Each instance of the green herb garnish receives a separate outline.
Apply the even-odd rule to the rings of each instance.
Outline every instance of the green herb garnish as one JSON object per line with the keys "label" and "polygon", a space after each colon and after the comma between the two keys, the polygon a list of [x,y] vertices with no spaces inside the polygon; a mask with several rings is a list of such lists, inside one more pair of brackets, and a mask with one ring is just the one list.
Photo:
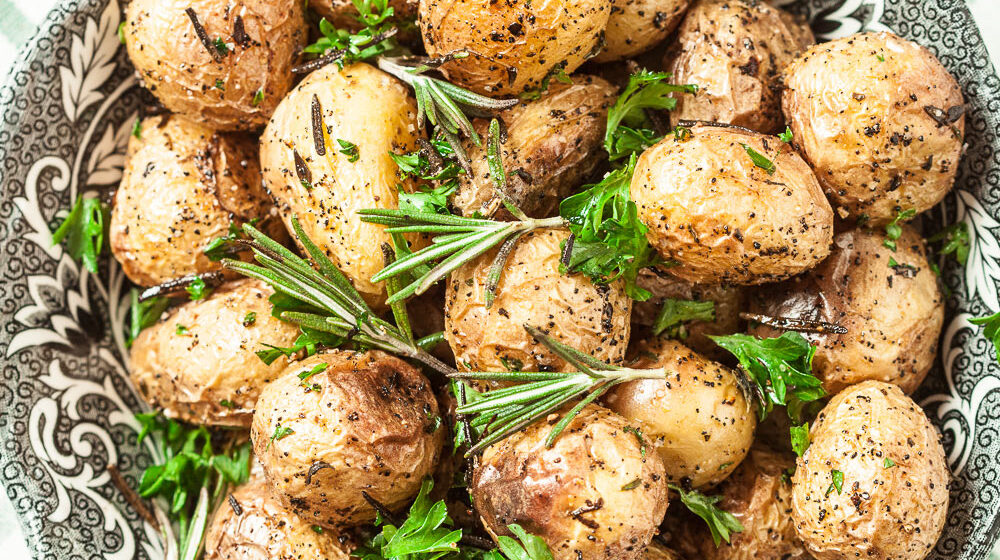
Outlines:
{"label": "green herb garnish", "polygon": [[207,285],[203,278],[199,277],[195,277],[185,288],[185,289],[189,295],[190,300],[195,301],[203,299],[212,291]]}
{"label": "green herb garnish", "polygon": [[229,47],[221,37],[217,37],[214,41],[213,44],[217,52],[221,56],[226,56],[229,52]]}
{"label": "green herb garnish", "polygon": [[744,531],[742,524],[730,513],[715,505],[721,500],[721,496],[707,496],[695,490],[686,491],[678,486],[672,484],[668,486],[679,494],[682,502],[690,511],[703,519],[708,525],[714,543],[717,547],[723,539],[730,543],[730,534]]}
{"label": "green herb garnish", "polygon": [[651,72],[644,69],[630,75],[629,82],[608,113],[604,147],[612,161],[629,157],[653,145],[662,138],[655,131],[647,110],[672,110],[676,105],[676,98],[670,94],[677,93],[695,93],[698,89],[696,85],[674,85],[667,82],[673,75],[665,72]]}
{"label": "green herb garnish", "polygon": [[250,311],[252,312],[247,312],[242,321],[242,325],[245,327],[249,327],[255,324],[256,320],[256,312]]}
{"label": "green herb garnish", "polygon": [[900,211],[895,218],[885,226],[886,239],[883,240],[883,245],[893,251],[897,249],[897,241],[902,234],[902,227],[899,222],[908,220],[915,216],[916,212],[914,208]]}
{"label": "green herb garnish", "polygon": [[993,343],[995,350],[995,356],[998,362],[1000,362],[1000,333],[1000,312],[989,316],[976,318],[970,318],[969,322],[974,325],[982,325],[984,328],[984,336]]}
{"label": "green herb garnish", "polygon": [[690,321],[714,322],[715,318],[715,301],[696,301],[669,299],[664,300],[652,328],[654,334],[658,336],[667,331],[671,338],[686,339],[686,332],[683,328],[683,324]]}
{"label": "green herb garnish", "polygon": [[830,485],[827,489],[825,495],[827,496],[831,494],[835,489],[839,496],[842,492],[844,480],[844,472],[834,469],[831,472],[831,477],[832,481]]}
{"label": "green herb garnish", "polygon": [[104,249],[104,241],[110,221],[110,209],[97,198],[86,198],[79,196],[69,213],[61,224],[52,235],[53,246],[66,240],[68,253],[75,259],[80,261],[87,270],[94,275],[98,274],[98,258]]}
{"label": "green herb garnish", "polygon": [[282,439],[294,433],[294,430],[289,427],[278,424],[270,438],[266,448],[269,448],[271,444],[275,441]]}
{"label": "green herb garnish", "polygon": [[810,444],[809,429],[810,427],[808,422],[801,425],[794,425],[790,427],[790,433],[792,449],[796,454],[797,456],[801,457],[808,448]]}
{"label": "green herb garnish", "polygon": [[786,130],[778,135],[780,140],[785,143],[790,143],[793,139],[793,133],[789,126],[786,125]]}
{"label": "green herb garnish", "polygon": [[151,298],[145,301],[139,301],[139,293],[137,289],[133,288],[130,292],[130,303],[129,328],[125,339],[126,347],[130,347],[141,331],[155,324],[160,318],[169,305],[169,299],[162,296]]}
{"label": "green herb garnish", "polygon": [[885,469],[891,468],[897,465],[896,464],[891,458],[886,457],[885,459],[884,457],[883,465]]}
{"label": "green herb garnish", "polygon": [[949,226],[940,232],[930,237],[927,241],[930,243],[945,242],[937,252],[942,255],[953,255],[958,263],[962,265],[966,264],[969,255],[970,247],[970,240],[968,230],[968,225],[964,222],[958,222]]}
{"label": "green herb garnish", "polygon": [[773,175],[776,170],[776,166],[775,162],[748,145],[742,142],[741,145],[750,158],[754,165],[765,170],[769,175]]}
{"label": "green herb garnish", "polygon": [[185,326],[181,324],[176,324],[175,331],[176,336],[186,336],[190,333],[189,329]]}
{"label": "green herb garnish", "polygon": [[260,87],[255,93],[252,99],[251,104],[255,107],[259,105],[264,101],[265,95],[263,88],[264,87]]}
{"label": "green herb garnish", "polygon": [[357,145],[349,141],[341,139],[336,139],[341,148],[338,151],[348,157],[348,161],[352,163],[358,161],[360,156],[359,149]]}

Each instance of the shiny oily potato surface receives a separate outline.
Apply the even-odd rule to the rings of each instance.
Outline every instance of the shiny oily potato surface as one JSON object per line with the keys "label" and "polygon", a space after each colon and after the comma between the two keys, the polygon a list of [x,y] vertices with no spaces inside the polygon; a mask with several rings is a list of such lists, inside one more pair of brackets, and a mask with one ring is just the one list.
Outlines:
{"label": "shiny oily potato surface", "polygon": [[420,0],[418,21],[427,55],[434,57],[467,50],[470,56],[447,63],[442,68],[451,82],[477,92],[494,96],[513,94],[540,87],[543,79],[559,67],[569,74],[598,51],[611,9],[609,0],[513,0],[502,2],[490,0]]}
{"label": "shiny oily potato surface", "polygon": [[[440,458],[446,430],[437,425],[439,409],[430,384],[419,371],[402,360],[379,351],[330,351],[293,363],[260,395],[250,431],[255,454],[262,465],[271,491],[284,506],[310,522],[326,527],[346,527],[371,522],[377,513],[363,497],[361,491],[397,511],[417,494],[423,477],[432,473]],[[316,370],[304,380],[298,376]]]}
{"label": "shiny oily potato surface", "polygon": [[164,319],[140,333],[131,347],[131,379],[143,397],[153,408],[162,410],[164,415],[191,423],[249,428],[257,399],[265,385],[279,376],[288,363],[287,357],[280,357],[268,366],[254,354],[266,344],[283,347],[291,346],[299,334],[298,328],[271,316],[271,305],[268,299],[274,291],[259,280],[241,279],[222,285],[203,300],[190,302],[171,310]]}
{"label": "shiny oily potato surface", "polygon": [[634,434],[626,431],[626,420],[602,407],[589,404],[566,428],[550,449],[544,445],[552,425],[546,422],[538,422],[490,447],[483,453],[481,462],[474,472],[470,492],[484,525],[493,536],[509,534],[505,526],[515,523],[546,541],[556,560],[632,560],[641,558],[666,510],[668,495],[662,464],[654,454],[642,455],[639,441]]}
{"label": "shiny oily potato surface", "polygon": [[[294,83],[291,71],[308,39],[302,3],[295,0],[134,0],[127,4],[122,32],[129,56],[143,83],[167,108],[221,130],[259,130]],[[192,9],[206,36],[201,38],[187,12]]]}
{"label": "shiny oily potato surface", "polygon": [[221,271],[221,263],[212,261],[202,252],[215,238],[227,235],[231,226],[259,220],[258,227],[281,241],[285,236],[270,200],[261,186],[260,171],[255,142],[246,135],[220,133],[179,115],[162,115],[141,120],[138,137],[130,136],[121,184],[116,192],[111,215],[109,241],[111,250],[129,279],[142,286],[151,286],[191,274]]}
{"label": "shiny oily potato surface", "polygon": [[629,340],[631,303],[620,282],[599,286],[580,274],[567,275],[559,273],[560,243],[568,238],[569,232],[563,229],[538,229],[523,235],[509,254],[491,307],[486,308],[487,275],[499,249],[490,251],[459,268],[450,275],[445,296],[445,336],[454,353],[458,368],[475,371],[506,371],[512,369],[537,372],[541,368],[559,371],[577,371],[574,367],[539,343],[523,329],[525,324],[537,327],[550,336],[608,363],[622,363]]}
{"label": "shiny oily potato surface", "polygon": [[[950,477],[939,435],[921,409],[896,386],[876,381],[867,381],[846,389],[832,398],[822,410],[810,431],[810,446],[799,460],[792,481],[792,514],[797,533],[813,556],[819,560],[860,557],[873,559],[920,560],[928,555],[937,541],[945,524],[949,495],[948,488]],[[832,488],[834,470],[843,473],[842,492]]]}
{"label": "shiny oily potato surface", "polygon": [[[398,198],[397,184],[410,191],[413,181],[398,177],[398,168],[388,153],[406,153],[417,149],[416,105],[406,86],[391,76],[367,64],[357,63],[340,70],[333,63],[313,72],[282,100],[260,140],[260,157],[264,181],[290,231],[292,217],[298,218],[307,236],[321,248],[372,306],[380,307],[386,298],[384,285],[372,283],[369,279],[384,266],[381,244],[393,242],[382,226],[362,222],[356,211],[367,208],[396,208]],[[358,161],[350,162],[337,140],[353,143],[357,147]],[[321,123],[318,132],[313,125],[314,106],[318,106]]]}
{"label": "shiny oily potato surface", "polygon": [[664,40],[676,28],[691,0],[617,0],[613,3],[605,32],[603,49],[593,58],[597,62],[608,62],[625,59],[645,52]]}
{"label": "shiny oily potato surface", "polygon": [[[845,334],[827,333],[802,333],[817,346],[812,372],[822,381],[827,392],[834,393],[861,381],[874,380],[897,384],[906,394],[915,391],[933,364],[944,319],[944,298],[938,286],[938,280],[927,259],[927,249],[917,230],[905,225],[895,252],[883,246],[884,233],[858,229],[836,235],[831,256],[816,268],[797,278],[761,289],[752,299],[754,310],[767,315],[799,318],[836,323],[849,331]],[[772,337],[780,335],[777,330],[758,325],[752,331],[759,336]],[[890,258],[901,264],[889,267]]]}
{"label": "shiny oily potato surface", "polygon": [[818,45],[808,50],[786,69],[783,109],[793,131],[796,144],[813,167],[822,186],[841,215],[853,219],[869,218],[869,223],[879,225],[891,220],[900,210],[914,209],[919,213],[936,205],[953,186],[963,143],[964,125],[963,95],[956,81],[928,49],[888,33],[863,33]]}
{"label": "shiny oily potato surface", "polygon": [[719,483],[734,471],[747,454],[753,441],[757,418],[756,410],[748,392],[749,382],[727,367],[702,357],[676,341],[654,338],[637,346],[638,361],[629,367],[640,369],[663,367],[667,378],[630,381],[614,388],[605,399],[606,406],[630,422],[638,423],[645,438],[663,461],[669,483],[700,488]]}
{"label": "shiny oily potato surface", "polygon": [[[630,187],[631,198],[638,205],[638,216],[649,228],[647,238],[662,256],[678,263],[669,272],[693,283],[759,284],[780,280],[802,272],[816,265],[828,255],[833,234],[833,213],[809,166],[789,147],[775,137],[731,127],[702,124],[691,128],[687,140],[669,135],[639,157]],[[774,165],[773,175],[756,165],[743,145],[770,159]]]}

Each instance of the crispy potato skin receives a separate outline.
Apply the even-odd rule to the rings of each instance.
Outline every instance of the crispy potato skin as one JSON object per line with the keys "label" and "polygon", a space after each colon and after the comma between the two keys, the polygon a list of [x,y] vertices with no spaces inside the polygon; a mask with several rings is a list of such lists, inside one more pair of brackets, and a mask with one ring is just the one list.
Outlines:
{"label": "crispy potato skin", "polygon": [[785,124],[781,109],[780,71],[815,41],[807,25],[794,19],[790,14],[757,0],[699,0],[688,11],[678,33],[678,48],[668,52],[665,66],[673,75],[673,82],[681,84],[698,84],[700,90],[695,94],[677,94],[677,108],[670,113],[675,120],[702,120],[734,124],[767,133],[783,132]]}
{"label": "crispy potato skin", "polygon": [[[171,310],[165,319],[141,332],[131,348],[131,380],[152,408],[161,409],[166,416],[191,423],[249,428],[259,394],[265,385],[278,377],[288,362],[283,356],[268,366],[253,353],[267,344],[284,347],[291,346],[299,334],[298,329],[271,316],[271,305],[268,299],[273,292],[269,286],[257,280],[243,279],[225,284],[211,293],[205,300],[191,302]],[[248,324],[247,315],[250,311],[256,314],[252,323]],[[178,324],[188,329],[185,334],[177,334]],[[221,401],[228,401],[232,406],[224,406]]]}
{"label": "crispy potato skin", "polygon": [[937,204],[953,186],[963,142],[964,116],[943,127],[927,113],[928,107],[946,111],[964,103],[959,85],[928,49],[885,32],[861,34],[814,46],[786,69],[782,106],[794,134],[794,141],[809,161],[828,196],[844,217],[868,216],[871,224],[879,225],[892,219],[900,210],[915,208],[919,213]]}
{"label": "crispy potato skin", "polygon": [[439,56],[466,49],[470,56],[447,63],[442,68],[453,83],[480,93],[494,95],[518,94],[526,90],[539,88],[544,78],[560,64],[568,75],[598,50],[611,9],[609,0],[556,0],[545,2],[522,0],[499,2],[488,0],[420,0],[418,22],[428,56]]}
{"label": "crispy potato skin", "polygon": [[[670,134],[639,157],[630,188],[631,195],[638,207],[638,216],[649,228],[647,238],[664,258],[677,261],[679,265],[670,269],[671,273],[693,283],[759,284],[781,280],[813,267],[828,255],[833,235],[833,212],[808,165],[793,150],[776,138],[738,129],[706,125],[692,127],[690,139],[681,140]],[[775,170],[772,175],[753,163],[743,144],[774,161]]]}
{"label": "crispy potato skin", "polygon": [[[813,373],[823,381],[825,389],[831,394],[864,380],[876,380],[896,384],[906,393],[911,393],[920,385],[933,363],[944,318],[944,299],[927,259],[927,248],[917,232],[909,226],[905,226],[895,252],[883,246],[884,234],[859,229],[842,233],[835,238],[832,255],[819,266],[800,277],[762,289],[752,299],[753,309],[764,314],[833,322],[847,328],[848,334],[802,333],[818,347],[813,362]],[[754,334],[771,337],[780,335],[777,330],[759,326],[753,329]],[[889,258],[917,269],[889,268]]]}
{"label": "crispy potato skin", "polygon": [[612,6],[605,33],[605,41],[603,49],[593,60],[597,62],[608,62],[620,60],[640,54],[652,48],[665,39],[676,28],[691,0],[616,0]]}
{"label": "crispy potato skin", "polygon": [[[668,495],[663,466],[655,455],[642,456],[638,439],[624,429],[628,424],[623,418],[601,407],[589,404],[567,427],[549,450],[544,446],[551,427],[547,422],[539,422],[487,449],[474,473],[470,491],[483,523],[493,536],[508,534],[506,526],[515,522],[546,541],[556,560],[628,560],[641,558],[666,510]],[[637,480],[642,482],[631,490],[622,489]],[[595,504],[602,505],[593,511]]]}
{"label": "crispy potato skin", "polygon": [[[379,351],[362,352],[334,351],[307,358],[288,367],[280,377],[265,388],[258,401],[251,428],[255,455],[262,464],[270,489],[283,505],[310,522],[329,527],[359,525],[375,519],[375,510],[361,495],[362,490],[394,510],[403,507],[418,491],[423,477],[432,473],[440,458],[446,430],[432,427],[439,411],[431,386],[420,372],[402,360]],[[326,369],[307,378],[308,386],[319,385],[318,389],[308,391],[297,374],[310,371],[319,364],[327,364]],[[283,437],[271,440],[279,426],[294,431]],[[315,470],[322,462],[330,466]]]}
{"label": "crispy potato skin", "polygon": [[577,371],[574,367],[536,341],[522,327],[526,324],[538,327],[551,336],[608,363],[622,363],[629,340],[631,303],[619,282],[599,286],[580,274],[566,275],[559,273],[560,243],[569,237],[569,231],[562,229],[539,229],[524,235],[510,253],[498,286],[496,298],[489,309],[485,304],[487,276],[498,249],[493,250],[464,265],[451,274],[445,296],[445,336],[454,353],[458,368],[475,371],[507,371],[509,365],[519,363],[524,371],[537,371],[541,367],[557,371]]}
{"label": "crispy potato skin", "polygon": [[[616,88],[601,78],[590,76],[574,76],[572,84],[553,83],[540,99],[520,104],[500,114],[507,127],[507,140],[500,145],[504,170],[507,174],[507,194],[524,212],[533,217],[546,217],[557,213],[559,202],[571,193],[599,164],[608,108],[614,103]],[[472,175],[460,175],[459,188],[451,199],[451,204],[464,215],[470,216],[477,212],[489,216],[496,214],[508,215],[489,176],[486,142],[479,146],[467,139],[465,148],[471,161]],[[489,122],[483,120],[476,125],[480,135],[486,137]]]}
{"label": "crispy potato skin", "polygon": [[259,163],[256,156],[256,145],[252,138],[236,134],[218,133],[185,117],[175,115],[150,117],[142,121],[140,137],[130,136],[122,180],[116,193],[111,214],[109,241],[112,252],[131,281],[142,286],[150,286],[190,274],[221,271],[221,263],[211,261],[202,251],[216,238],[226,235],[231,224],[240,225],[255,219],[262,220],[257,226],[282,242],[286,235],[273,213],[273,205],[261,186]]}
{"label": "crispy potato skin", "polygon": [[[370,65],[358,63],[339,71],[333,64],[313,72],[283,99],[261,137],[260,156],[265,184],[273,196],[279,211],[290,231],[292,216],[297,217],[306,233],[344,273],[371,306],[382,307],[386,298],[384,285],[371,283],[370,278],[385,265],[379,245],[392,242],[382,226],[362,222],[356,211],[367,208],[396,208],[398,199],[397,183],[412,191],[412,180],[398,178],[398,169],[388,152],[402,153],[416,150],[416,104],[402,83]],[[318,153],[312,123],[313,98],[319,101],[324,126],[322,155]],[[358,148],[359,160],[351,163],[336,140],[352,141]],[[296,168],[295,153],[301,157],[311,177],[311,189],[304,186]]]}
{"label": "crispy potato skin", "polygon": [[321,533],[316,533],[309,522],[283,507],[280,502],[271,495],[263,476],[257,475],[233,491],[232,496],[242,513],[238,515],[228,503],[222,504],[214,514],[206,534],[204,560],[349,560],[349,551],[339,541],[332,531],[326,529]]}
{"label": "crispy potato skin", "polygon": [[[220,130],[259,130],[294,83],[291,69],[296,63],[308,37],[302,2],[295,0],[238,0],[234,2],[215,0],[135,0],[126,5],[123,32],[128,53],[143,83],[168,109],[188,116]],[[201,41],[190,18],[184,10],[191,7],[211,42],[220,39],[226,44],[226,55],[221,55],[215,45],[210,52]],[[242,44],[234,37],[237,17],[241,19],[247,37]]]}
{"label": "crispy potato skin", "polygon": [[[838,393],[821,411],[810,432],[811,445],[797,462],[796,472],[792,479],[792,515],[797,533],[814,557],[820,560],[830,560],[856,556],[875,559],[918,560],[927,557],[937,541],[945,524],[949,496],[948,489],[950,477],[939,435],[921,409],[896,386],[876,381],[866,381]],[[842,492],[829,491],[833,469],[843,473]],[[887,468],[884,459],[891,459],[896,465]]]}
{"label": "crispy potato skin", "polygon": [[753,441],[757,419],[756,412],[737,373],[722,365],[700,356],[676,341],[659,339],[638,345],[638,361],[630,366],[638,369],[663,367],[667,374],[666,379],[632,381],[615,387],[605,399],[606,406],[629,421],[638,423],[645,438],[654,445],[665,466],[667,481],[699,488],[715,484],[729,476],[746,456]]}

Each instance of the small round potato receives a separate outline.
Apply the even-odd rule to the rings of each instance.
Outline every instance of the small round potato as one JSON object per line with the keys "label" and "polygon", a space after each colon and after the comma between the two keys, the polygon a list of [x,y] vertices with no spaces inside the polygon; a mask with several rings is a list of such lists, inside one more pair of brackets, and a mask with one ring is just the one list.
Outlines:
{"label": "small round potato", "polygon": [[700,120],[734,124],[767,133],[781,132],[786,127],[781,109],[780,71],[815,41],[806,23],[796,21],[791,15],[762,1],[754,0],[699,0],[688,11],[679,30],[678,50],[669,52],[665,66],[672,73],[674,83],[696,84],[700,87],[696,94],[677,95],[677,107],[671,113],[675,119]]}
{"label": "small round potato", "polygon": [[524,329],[524,325],[534,326],[551,336],[607,363],[617,364],[623,361],[629,338],[631,303],[619,281],[599,286],[580,274],[567,275],[559,273],[560,245],[570,234],[565,229],[539,229],[524,235],[509,254],[491,308],[486,306],[487,277],[498,250],[492,250],[451,273],[445,297],[445,336],[452,348],[459,369],[478,371],[538,370],[577,371],[574,367],[539,343]]}
{"label": "small round potato", "polygon": [[468,52],[469,56],[448,62],[441,68],[453,83],[480,93],[494,95],[517,94],[527,90],[540,88],[544,79],[560,68],[568,75],[599,50],[611,8],[610,0],[549,1],[515,0],[500,2],[492,0],[420,0],[418,20],[427,54],[436,57],[460,51]]}
{"label": "small round potato", "polygon": [[891,560],[921,560],[929,554],[943,530],[948,507],[950,475],[938,434],[921,409],[896,386],[876,381],[866,381],[840,392],[823,408],[810,432],[811,444],[799,461],[792,482],[792,515],[797,533],[813,556],[819,560],[830,560],[854,557]]}
{"label": "small round potato", "polygon": [[746,386],[747,381],[736,372],[696,354],[676,341],[656,339],[638,346],[639,361],[629,366],[637,369],[663,367],[667,374],[666,379],[632,381],[615,387],[606,398],[606,406],[629,421],[635,422],[663,460],[669,482],[697,488],[716,484],[734,471],[747,454],[753,441],[758,416]]}
{"label": "small round potato", "polygon": [[294,83],[291,69],[296,63],[308,37],[302,2],[297,0],[186,0],[182,1],[134,0],[127,4],[122,32],[129,56],[142,82],[168,109],[183,114],[220,130],[259,130]]}
{"label": "small round potato", "polygon": [[272,317],[269,299],[274,290],[259,280],[243,279],[225,284],[212,292],[206,299],[188,303],[174,309],[160,322],[142,331],[131,347],[131,380],[152,408],[161,409],[166,416],[191,423],[249,428],[258,396],[264,386],[279,376],[289,361],[281,356],[270,365],[265,364],[254,354],[266,344],[283,347],[292,346],[299,333],[298,328]]}
{"label": "small round potato", "polygon": [[470,492],[485,527],[493,536],[510,534],[506,526],[515,523],[546,541],[556,560],[640,560],[664,515],[669,500],[663,466],[655,454],[643,454],[639,440],[627,430],[626,420],[602,407],[588,404],[548,449],[544,444],[552,425],[542,421],[488,448],[473,476]]}
{"label": "small round potato", "polygon": [[[884,246],[885,234],[858,229],[835,236],[833,253],[820,266],[797,278],[762,289],[752,300],[754,310],[767,315],[831,322],[846,328],[848,333],[804,334],[817,348],[813,363],[813,373],[822,381],[827,392],[836,393],[849,386],[868,379],[897,384],[906,393],[911,393],[920,385],[933,363],[944,318],[944,300],[927,259],[927,249],[919,234],[909,226],[904,227],[895,252]],[[759,325],[754,332],[760,336],[777,337],[781,332]],[[891,268],[890,259],[900,264]]]}
{"label": "small round potato", "polygon": [[963,144],[964,124],[963,96],[958,83],[929,50],[888,32],[855,35],[814,46],[787,68],[782,102],[785,116],[791,124],[795,142],[814,169],[823,188],[842,216],[857,219],[865,216],[877,226],[892,219],[901,210],[915,209],[919,213],[937,204],[953,186]]}
{"label": "small round potato", "polygon": [[[415,150],[418,133],[415,102],[402,82],[368,64],[358,63],[340,70],[332,64],[313,72],[282,100],[261,138],[260,155],[264,181],[290,231],[292,217],[297,217],[304,231],[349,279],[370,305],[381,308],[386,298],[384,285],[371,283],[370,278],[384,267],[381,243],[391,243],[391,239],[382,226],[362,222],[356,211],[367,208],[396,208],[400,186],[412,191],[412,180],[399,178],[397,167],[389,152],[403,153]],[[343,152],[342,141],[355,145],[357,159]],[[322,123],[321,130],[314,130],[314,116],[317,112]]]}
{"label": "small round potato", "polygon": [[214,514],[206,534],[204,560],[349,560],[349,552],[334,532],[328,529],[317,531],[315,526],[283,507],[270,493],[263,476],[256,475],[232,492],[229,502],[222,504]]}
{"label": "small round potato", "polygon": [[649,50],[662,41],[676,28],[691,0],[616,0],[612,6],[606,30],[604,47],[594,59],[597,62],[611,62],[635,56]]}
{"label": "small round potato", "polygon": [[[833,212],[809,166],[789,147],[778,139],[742,129],[702,124],[690,128],[690,137],[683,139],[670,135],[640,155],[630,187],[631,196],[637,205],[639,218],[649,227],[647,238],[663,257],[677,262],[671,273],[693,283],[759,284],[784,279],[813,267],[828,255],[833,234]],[[748,150],[753,150],[756,158],[760,160],[757,165]],[[773,171],[769,173],[763,166],[769,162]]]}
{"label": "small round potato", "polygon": [[[507,196],[530,217],[546,217],[556,213],[560,201],[571,193],[599,165],[608,107],[613,104],[616,90],[610,83],[592,76],[574,76],[572,84],[554,83],[540,99],[522,103],[500,114],[507,127],[506,141],[501,144],[502,163],[507,175]],[[463,215],[470,216],[477,212],[490,217],[499,211],[506,214],[489,174],[486,143],[478,146],[467,140],[466,150],[471,162],[472,174],[460,176],[459,188],[450,201]],[[488,123],[484,119],[477,127],[482,137],[486,134]]]}
{"label": "small round potato", "polygon": [[192,274],[219,271],[222,263],[211,261],[203,250],[216,238],[228,235],[230,227],[260,219],[257,227],[281,240],[285,239],[284,229],[276,218],[272,203],[262,187],[256,144],[251,138],[240,135],[219,133],[179,115],[149,117],[141,122],[137,137],[130,137],[122,180],[116,193],[111,216],[109,240],[111,250],[129,279],[142,286],[151,286]]}
{"label": "small round potato", "polygon": [[265,388],[258,401],[251,428],[254,451],[263,468],[271,490],[281,503],[309,522],[328,527],[359,525],[374,520],[377,511],[362,497],[362,490],[394,511],[402,507],[419,492],[422,478],[431,474],[439,461],[446,430],[440,428],[438,405],[429,382],[418,370],[401,360],[379,351],[360,352],[334,351],[309,357],[288,367],[280,377]]}

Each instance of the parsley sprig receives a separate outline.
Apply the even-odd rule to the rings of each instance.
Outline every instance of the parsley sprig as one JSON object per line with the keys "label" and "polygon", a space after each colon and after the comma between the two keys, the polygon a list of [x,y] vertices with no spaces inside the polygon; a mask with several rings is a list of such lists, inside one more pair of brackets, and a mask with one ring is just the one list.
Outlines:
{"label": "parsley sprig", "polygon": [[677,99],[671,94],[678,93],[697,93],[698,85],[676,85],[668,83],[672,75],[666,72],[653,72],[643,69],[632,74],[625,88],[614,104],[609,110],[604,141],[604,147],[612,161],[622,159],[644,150],[659,141],[663,137],[657,131],[648,110],[671,110],[676,107]]}
{"label": "parsley sprig", "polygon": [[397,32],[391,21],[395,10],[388,6],[388,0],[352,0],[358,13],[356,17],[363,27],[360,31],[353,33],[347,30],[335,28],[325,17],[319,21],[320,37],[316,42],[305,47],[302,52],[320,56],[317,60],[296,69],[302,71],[307,71],[329,63],[335,63],[341,68],[354,62],[368,60],[397,48],[393,35]]}
{"label": "parsley sprig", "polygon": [[943,243],[937,252],[941,255],[954,255],[955,260],[961,265],[965,265],[968,259],[970,248],[970,240],[968,230],[968,225],[963,221],[951,225],[940,232],[928,238],[928,243]]}
{"label": "parsley sprig", "polygon": [[695,490],[687,491],[680,487],[672,484],[668,486],[678,493],[682,502],[690,511],[703,519],[708,526],[714,543],[717,547],[722,540],[729,542],[732,533],[742,532],[744,528],[738,519],[728,512],[715,505],[721,500],[721,496],[708,496]]}
{"label": "parsley sprig", "polygon": [[1000,312],[989,316],[974,318],[970,318],[969,321],[972,325],[983,326],[983,330],[984,336],[992,342],[994,346],[996,359],[1000,363]]}
{"label": "parsley sprig", "polygon": [[691,321],[713,322],[715,318],[715,301],[697,301],[673,299],[669,298],[664,300],[652,328],[653,334],[659,336],[665,332],[672,338],[686,339],[687,333],[684,324]]}
{"label": "parsley sprig", "polygon": [[96,197],[87,197],[79,196],[69,213],[52,235],[52,241],[53,245],[66,241],[69,254],[75,259],[79,260],[90,273],[98,274],[98,258],[104,249],[107,229],[110,224],[110,210],[106,204]]}

